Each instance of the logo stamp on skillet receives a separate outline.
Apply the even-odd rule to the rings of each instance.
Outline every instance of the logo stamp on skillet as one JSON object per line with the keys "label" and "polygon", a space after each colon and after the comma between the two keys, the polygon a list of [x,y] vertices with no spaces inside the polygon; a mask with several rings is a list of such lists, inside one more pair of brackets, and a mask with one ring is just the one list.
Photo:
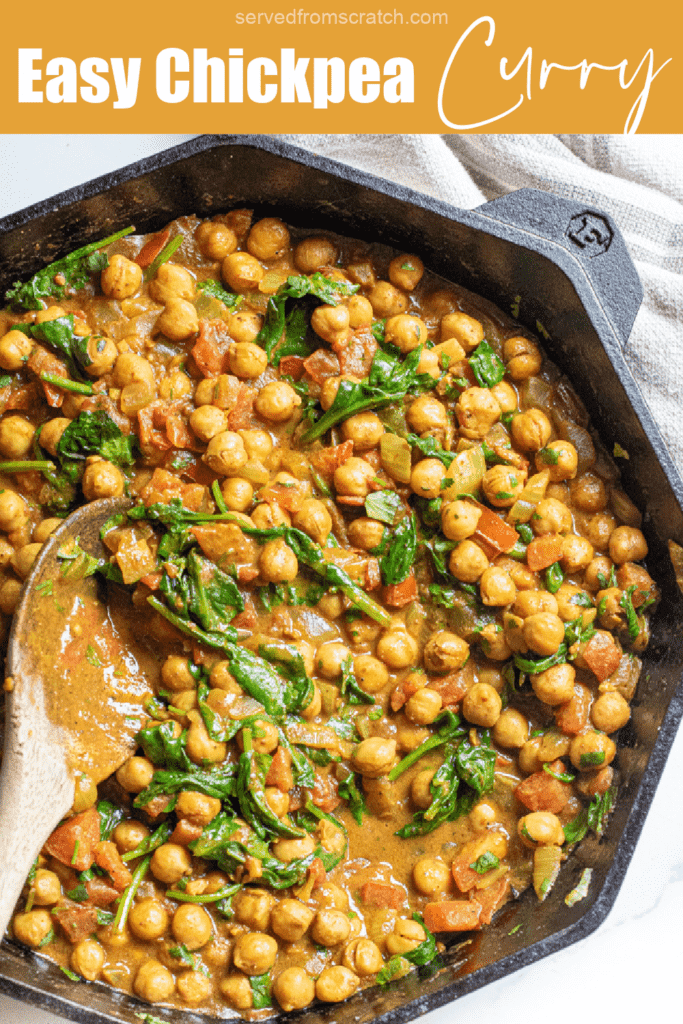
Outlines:
{"label": "logo stamp on skillet", "polygon": [[608,222],[602,215],[588,211],[571,217],[566,233],[569,239],[579,248],[583,250],[583,254],[591,258],[607,251],[613,238],[613,232]]}

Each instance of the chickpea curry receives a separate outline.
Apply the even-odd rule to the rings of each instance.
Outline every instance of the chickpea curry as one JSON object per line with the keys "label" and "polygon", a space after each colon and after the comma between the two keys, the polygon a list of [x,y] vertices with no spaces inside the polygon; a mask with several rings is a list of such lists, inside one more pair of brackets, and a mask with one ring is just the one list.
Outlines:
{"label": "chickpea curry", "polygon": [[[446,943],[490,924],[499,908],[531,886],[543,901],[572,849],[590,831],[600,836],[616,797],[615,734],[627,723],[658,588],[642,564],[648,552],[639,512],[619,486],[618,471],[589,426],[583,405],[528,331],[482,299],[425,271],[419,257],[324,233],[291,230],[279,219],[237,209],[205,221],[188,215],[152,237],[124,232],[71,254],[8,292],[0,332],[0,531],[0,608],[7,622],[40,547],[71,508],[102,497],[128,495],[132,506],[105,526],[101,560],[72,547],[58,552],[74,579],[97,572],[110,592],[127,596],[130,630],[148,653],[149,700],[134,727],[136,752],[100,787],[80,772],[72,814],[49,837],[29,877],[11,925],[12,938],[54,959],[74,980],[101,981],[152,1003],[253,1016],[342,1001],[364,986],[389,983],[417,966],[435,968]],[[83,655],[93,667],[103,656],[90,645]]]}

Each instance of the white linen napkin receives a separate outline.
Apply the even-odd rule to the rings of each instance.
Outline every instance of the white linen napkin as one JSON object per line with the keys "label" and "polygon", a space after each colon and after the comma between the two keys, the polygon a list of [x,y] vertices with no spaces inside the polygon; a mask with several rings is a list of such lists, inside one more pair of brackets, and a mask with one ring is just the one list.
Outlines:
{"label": "white linen napkin", "polygon": [[624,354],[676,463],[683,470],[683,416],[680,412],[683,389],[683,136],[499,135],[287,135],[281,137],[306,149],[353,165],[464,208],[473,208],[486,201],[523,187],[539,188],[569,199],[579,199],[612,215],[624,236],[643,284],[644,298]]}

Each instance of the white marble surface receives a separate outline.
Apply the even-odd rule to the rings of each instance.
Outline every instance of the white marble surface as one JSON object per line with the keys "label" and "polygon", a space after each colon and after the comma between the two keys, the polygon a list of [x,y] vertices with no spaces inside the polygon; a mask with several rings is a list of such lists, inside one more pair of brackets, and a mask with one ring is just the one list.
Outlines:
{"label": "white marble surface", "polygon": [[[661,1014],[669,1021],[682,1020],[680,978],[683,943],[683,805],[680,786],[683,775],[683,732],[675,742],[636,851],[615,906],[601,927],[585,940],[424,1017],[424,1024],[491,1022],[496,1014],[504,1024],[534,1024],[537,1020],[558,1024],[576,1024],[576,1020],[601,1022],[618,1019],[623,1024],[633,1024]],[[69,187],[185,140],[188,136],[0,136],[0,217]],[[0,995],[0,1024],[59,1024],[59,1018]]]}

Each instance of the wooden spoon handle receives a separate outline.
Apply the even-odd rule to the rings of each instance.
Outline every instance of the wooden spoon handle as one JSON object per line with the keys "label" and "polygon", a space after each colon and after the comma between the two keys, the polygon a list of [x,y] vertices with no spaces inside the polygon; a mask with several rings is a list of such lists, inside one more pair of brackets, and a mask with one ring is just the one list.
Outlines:
{"label": "wooden spoon handle", "polygon": [[17,681],[16,691],[8,695],[4,760],[0,780],[0,937],[4,934],[29,871],[45,841],[73,804],[75,789],[73,776],[67,768],[64,747],[55,744],[54,729],[47,720],[40,686],[27,679]]}

